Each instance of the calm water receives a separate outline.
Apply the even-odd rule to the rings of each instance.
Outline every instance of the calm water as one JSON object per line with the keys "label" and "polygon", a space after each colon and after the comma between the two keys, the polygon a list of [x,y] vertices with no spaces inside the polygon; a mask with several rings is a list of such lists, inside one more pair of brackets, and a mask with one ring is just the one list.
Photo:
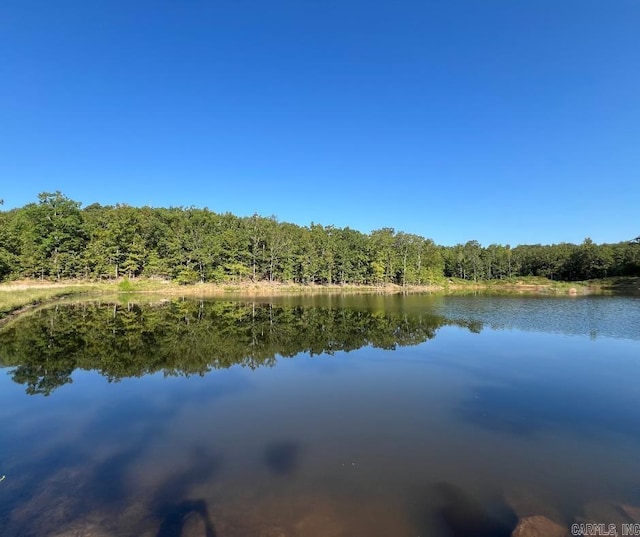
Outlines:
{"label": "calm water", "polygon": [[0,475],[0,532],[1,536],[288,537],[396,536],[509,536],[519,515],[542,514],[569,525],[577,517],[596,518],[603,503],[640,505],[640,299],[628,297],[573,298],[376,296],[322,297],[258,301],[180,301],[149,304],[91,302],[61,305],[17,319],[0,330]]}

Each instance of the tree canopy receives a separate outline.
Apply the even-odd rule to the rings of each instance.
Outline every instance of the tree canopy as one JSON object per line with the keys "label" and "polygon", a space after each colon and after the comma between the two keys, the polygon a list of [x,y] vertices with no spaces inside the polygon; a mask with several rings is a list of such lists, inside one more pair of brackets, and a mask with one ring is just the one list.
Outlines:
{"label": "tree canopy", "polygon": [[531,275],[566,280],[577,280],[609,276],[640,275],[640,238],[613,244],[596,244],[587,238],[582,244],[522,245],[516,247],[494,244],[485,247],[473,240],[450,247],[438,246],[431,239],[385,227],[366,234],[356,230],[314,223],[308,226],[301,226],[258,215],[243,217],[192,207],[150,208],[125,205],[104,206],[97,203],[84,207],[60,193],[44,193],[38,195],[38,201],[19,208],[0,212],[0,280],[23,278],[55,279],[70,278],[110,279],[144,276],[172,279],[181,283],[207,282],[272,281],[305,284],[379,284],[418,285],[436,282],[445,277],[456,277],[473,281]]}

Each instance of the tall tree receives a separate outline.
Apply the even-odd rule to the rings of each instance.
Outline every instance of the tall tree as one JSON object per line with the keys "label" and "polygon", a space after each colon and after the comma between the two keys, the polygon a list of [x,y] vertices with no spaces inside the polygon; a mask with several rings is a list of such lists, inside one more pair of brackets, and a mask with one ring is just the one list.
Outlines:
{"label": "tall tree", "polygon": [[81,265],[82,254],[86,243],[86,237],[83,226],[83,218],[80,208],[80,203],[74,201],[58,192],[52,193],[42,193],[38,195],[39,203],[26,206],[23,215],[21,234],[23,240],[22,251],[26,253],[27,261],[26,271],[32,275],[38,275],[42,278],[49,275],[58,279],[64,276],[74,276],[78,271]]}
{"label": "tall tree", "polygon": [[[396,257],[395,230],[392,228],[383,228],[378,230],[372,231],[370,240],[372,251],[372,261],[373,271],[378,282],[376,283],[390,283],[395,277]],[[381,277],[382,281],[379,281]]]}

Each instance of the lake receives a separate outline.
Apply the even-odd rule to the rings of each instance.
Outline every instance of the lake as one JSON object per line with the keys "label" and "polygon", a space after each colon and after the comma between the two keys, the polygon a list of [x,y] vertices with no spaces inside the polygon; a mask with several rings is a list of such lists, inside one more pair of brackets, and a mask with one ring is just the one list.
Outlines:
{"label": "lake", "polygon": [[0,477],[0,535],[5,536],[267,537],[416,536],[509,537],[520,516],[541,514],[567,526],[575,521],[618,522],[626,506],[640,506],[640,297],[323,295],[249,300],[245,299],[152,301],[129,297],[116,303],[97,299],[42,308],[10,321],[0,331]]}

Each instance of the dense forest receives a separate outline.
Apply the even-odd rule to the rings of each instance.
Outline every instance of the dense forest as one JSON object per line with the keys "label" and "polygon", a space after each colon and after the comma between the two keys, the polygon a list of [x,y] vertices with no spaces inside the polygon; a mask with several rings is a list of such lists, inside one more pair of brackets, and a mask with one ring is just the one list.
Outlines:
{"label": "dense forest", "polygon": [[24,278],[53,279],[72,278],[111,279],[142,276],[172,279],[182,283],[262,280],[306,284],[375,284],[422,285],[453,277],[474,281],[527,276],[542,276],[557,280],[580,280],[611,276],[640,276],[640,238],[613,244],[596,244],[587,238],[582,244],[520,245],[515,247],[495,244],[484,246],[473,240],[450,247],[440,246],[430,239],[388,228],[379,229],[367,234],[352,229],[314,224],[305,227],[262,216],[240,217],[197,208],[164,208],[90,205],[85,207],[58,192],[40,194],[37,201],[23,207],[0,212],[0,280]]}

